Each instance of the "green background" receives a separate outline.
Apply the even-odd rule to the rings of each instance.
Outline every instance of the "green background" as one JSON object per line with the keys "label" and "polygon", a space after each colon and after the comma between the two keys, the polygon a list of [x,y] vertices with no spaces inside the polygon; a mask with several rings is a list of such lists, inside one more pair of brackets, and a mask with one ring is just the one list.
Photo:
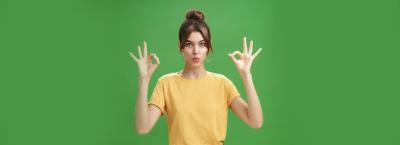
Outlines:
{"label": "green background", "polygon": [[148,42],[150,51],[157,53],[161,62],[152,79],[149,91],[151,93],[157,78],[166,73],[178,71],[183,67],[183,60],[177,48],[179,27],[183,20],[186,10],[196,8],[205,12],[207,21],[211,28],[214,51],[207,60],[206,66],[208,70],[226,75],[235,83],[242,95],[245,93],[241,80],[227,54],[232,51],[241,49],[241,37],[246,36],[254,41],[255,47],[264,49],[254,62],[252,69],[254,80],[264,111],[264,127],[258,130],[251,129],[230,112],[226,145],[339,145],[369,144],[374,145],[400,145],[399,57],[400,41],[400,0],[382,0],[378,1],[350,0],[324,1],[315,0],[217,1],[156,1],[94,0],[24,1],[0,0],[0,145],[153,145],[168,144],[166,120],[163,116],[150,133],[144,136],[137,134],[134,130],[134,108],[137,92],[138,77],[136,65],[128,54],[145,40]]}

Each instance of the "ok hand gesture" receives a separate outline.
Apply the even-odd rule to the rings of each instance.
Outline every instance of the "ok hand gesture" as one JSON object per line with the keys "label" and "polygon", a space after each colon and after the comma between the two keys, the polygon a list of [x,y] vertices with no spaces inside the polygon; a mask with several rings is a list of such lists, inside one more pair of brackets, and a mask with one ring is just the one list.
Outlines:
{"label": "ok hand gesture", "polygon": [[[260,52],[261,52],[262,48],[259,48],[253,55],[253,41],[250,41],[249,49],[248,50],[246,39],[246,37],[244,37],[243,40],[243,52],[237,51],[232,52],[234,53],[230,53],[228,54],[232,60],[235,64],[238,71],[241,76],[242,74],[242,76],[248,73],[250,74],[250,72],[251,66],[253,61]],[[234,56],[238,55],[239,57],[239,59],[238,59]]]}
{"label": "ok hand gesture", "polygon": [[[156,54],[151,53],[150,55],[147,55],[147,44],[148,43],[144,42],[143,50],[143,54],[140,46],[138,46],[138,57],[136,57],[132,52],[128,52],[131,56],[136,62],[138,64],[139,74],[141,78],[145,78],[150,79],[154,71],[160,63],[159,59],[156,55]],[[155,60],[155,64],[152,63],[153,57]]]}

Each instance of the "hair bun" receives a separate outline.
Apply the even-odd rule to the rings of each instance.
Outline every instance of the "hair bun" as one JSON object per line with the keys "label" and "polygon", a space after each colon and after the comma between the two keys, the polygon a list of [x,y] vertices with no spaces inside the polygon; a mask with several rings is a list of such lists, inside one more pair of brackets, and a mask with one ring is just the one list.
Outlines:
{"label": "hair bun", "polygon": [[200,21],[204,21],[204,17],[205,19],[203,12],[196,10],[191,10],[186,13],[186,18],[187,20],[192,19],[198,20]]}

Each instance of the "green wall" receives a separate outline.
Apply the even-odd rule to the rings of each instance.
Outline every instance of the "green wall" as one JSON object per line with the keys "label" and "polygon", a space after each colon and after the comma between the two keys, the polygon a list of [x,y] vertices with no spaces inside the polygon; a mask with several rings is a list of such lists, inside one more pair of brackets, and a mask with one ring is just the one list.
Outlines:
{"label": "green wall", "polygon": [[150,51],[157,53],[161,62],[151,81],[149,93],[151,93],[157,79],[163,74],[180,70],[183,66],[183,60],[177,48],[179,27],[184,18],[185,11],[192,8],[200,9],[206,13],[206,20],[211,28],[214,51],[206,62],[207,70],[227,75],[235,84],[242,94],[246,94],[240,78],[227,54],[232,51],[241,49],[241,39],[244,35],[253,40],[255,47],[264,49],[254,62],[252,70],[255,84],[264,110],[264,125],[262,129],[254,130],[247,126],[230,112],[226,144],[231,145],[368,145],[400,145],[399,57],[400,39],[400,0],[388,0],[374,1],[352,0],[324,1],[313,0],[217,1],[160,1],[92,0],[26,1],[0,0],[0,145],[153,145],[168,144],[167,126],[165,117],[161,118],[149,135],[141,136],[134,131],[134,108],[137,92],[138,77],[136,65],[127,52],[136,51],[136,47],[146,40]]}

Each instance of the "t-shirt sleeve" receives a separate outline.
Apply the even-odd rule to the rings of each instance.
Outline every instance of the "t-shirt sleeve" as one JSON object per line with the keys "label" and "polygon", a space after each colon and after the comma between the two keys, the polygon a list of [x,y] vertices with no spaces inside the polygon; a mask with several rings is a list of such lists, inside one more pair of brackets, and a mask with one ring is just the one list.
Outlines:
{"label": "t-shirt sleeve", "polygon": [[224,80],[225,89],[227,97],[227,104],[229,108],[231,104],[236,97],[240,96],[240,94],[235,86],[232,82],[232,81],[225,77]]}
{"label": "t-shirt sleeve", "polygon": [[164,84],[162,80],[160,78],[157,82],[152,94],[150,101],[149,100],[148,105],[152,104],[159,108],[160,109],[162,113],[161,115],[165,114],[165,99],[164,88]]}

